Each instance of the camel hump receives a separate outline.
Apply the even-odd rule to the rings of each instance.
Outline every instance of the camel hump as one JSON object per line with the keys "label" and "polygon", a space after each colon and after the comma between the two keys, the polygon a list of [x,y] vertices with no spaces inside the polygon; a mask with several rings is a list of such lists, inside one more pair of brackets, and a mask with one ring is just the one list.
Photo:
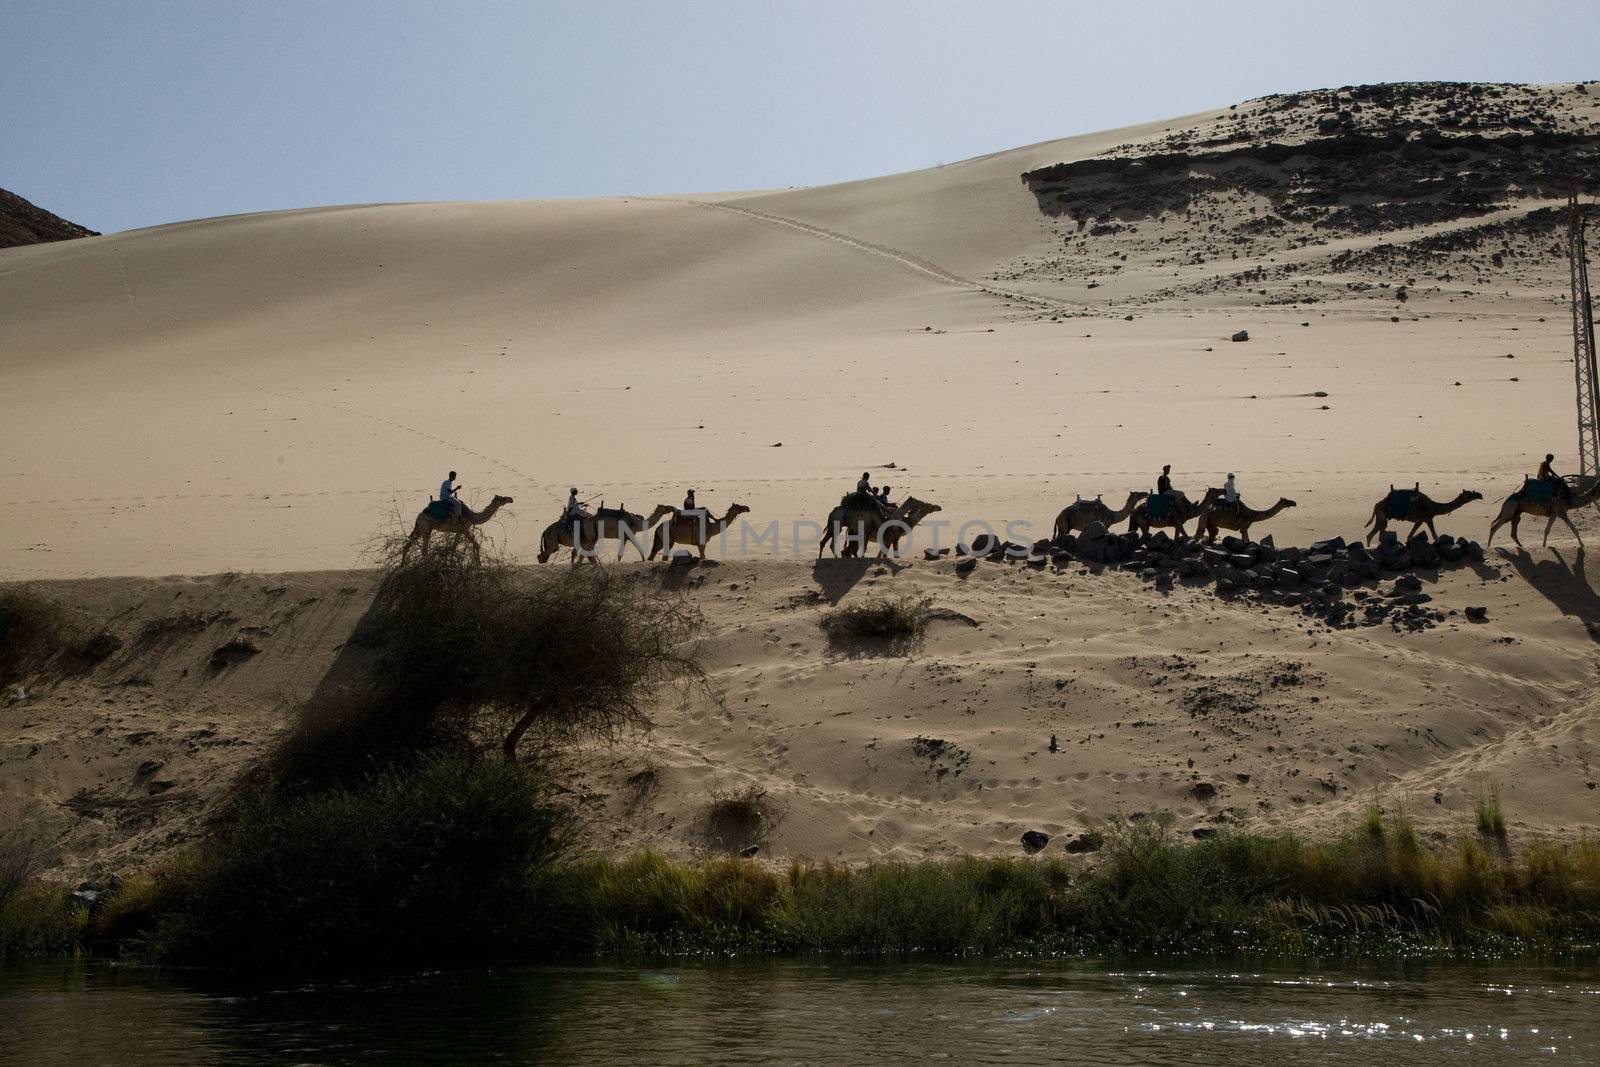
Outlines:
{"label": "camel hump", "polygon": [[1417,489],[1396,489],[1392,488],[1385,501],[1386,510],[1391,518],[1403,520],[1409,518],[1421,495]]}

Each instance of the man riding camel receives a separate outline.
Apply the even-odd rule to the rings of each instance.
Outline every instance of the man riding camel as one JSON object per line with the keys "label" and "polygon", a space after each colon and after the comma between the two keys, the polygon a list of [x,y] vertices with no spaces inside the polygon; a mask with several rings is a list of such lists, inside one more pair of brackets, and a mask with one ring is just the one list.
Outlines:
{"label": "man riding camel", "polygon": [[1554,471],[1553,466],[1554,454],[1546,454],[1537,471],[1536,478],[1538,482],[1552,485],[1552,493],[1555,497],[1570,501],[1572,497],[1572,492],[1565,480]]}
{"label": "man riding camel", "polygon": [[1156,484],[1156,491],[1158,495],[1164,495],[1169,494],[1172,490],[1172,484],[1170,476],[1171,465],[1167,464],[1162,467],[1162,472],[1158,478]]}
{"label": "man riding camel", "polygon": [[441,484],[438,498],[449,510],[451,518],[460,518],[464,506],[458,496],[458,490],[454,483],[458,475],[453,469]]}
{"label": "man riding camel", "polygon": [[566,525],[584,521],[594,517],[584,508],[584,502],[579,500],[579,490],[574,486],[570,491],[569,496],[562,515],[561,522]]}

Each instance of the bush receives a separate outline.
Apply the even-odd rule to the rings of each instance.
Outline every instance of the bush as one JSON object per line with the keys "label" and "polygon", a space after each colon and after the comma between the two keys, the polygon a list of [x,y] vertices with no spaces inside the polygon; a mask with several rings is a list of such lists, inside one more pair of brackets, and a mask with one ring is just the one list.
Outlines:
{"label": "bush", "polygon": [[833,610],[824,615],[819,624],[833,644],[847,644],[853,641],[889,642],[899,644],[914,642],[924,635],[930,619],[931,599],[908,596],[893,599],[880,598]]}
{"label": "bush", "polygon": [[0,684],[7,684],[17,680],[30,670],[40,667],[62,651],[69,640],[65,614],[60,606],[26,587],[13,587],[0,592]]}
{"label": "bush", "polygon": [[376,667],[370,688],[309,705],[280,751],[272,775],[286,783],[335,781],[429,749],[469,753],[496,747],[509,759],[527,744],[550,745],[584,736],[607,736],[649,724],[649,706],[666,689],[705,685],[694,640],[703,620],[686,598],[596,566],[530,574],[487,552],[481,557],[460,539],[444,539],[425,555],[390,547],[381,587],[358,633],[359,644],[376,650]]}
{"label": "bush", "polygon": [[371,777],[357,786],[301,796],[256,792],[241,798],[231,819],[188,866],[169,871],[152,897],[151,948],[159,958],[194,962],[275,965],[327,962],[407,962],[503,955],[527,948],[541,936],[544,873],[564,849],[568,817],[548,801],[542,779],[519,764],[437,755]]}
{"label": "bush", "polygon": [[38,842],[19,829],[0,836],[0,961],[35,956],[68,954],[76,949],[85,926],[87,911],[83,906],[72,900],[59,888],[39,882],[36,877],[44,869],[48,856]]}
{"label": "bush", "polygon": [[752,784],[737,790],[713,790],[710,803],[704,812],[701,829],[707,845],[715,850],[738,853],[764,846],[782,819],[784,811],[763,787]]}

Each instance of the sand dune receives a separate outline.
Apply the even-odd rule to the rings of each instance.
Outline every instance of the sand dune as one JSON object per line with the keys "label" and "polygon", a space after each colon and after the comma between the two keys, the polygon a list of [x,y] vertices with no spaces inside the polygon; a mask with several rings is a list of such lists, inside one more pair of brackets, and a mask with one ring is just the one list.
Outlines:
{"label": "sand dune", "polygon": [[[1244,190],[1217,166],[1146,180],[1147,156],[1371,134],[1450,119],[1449,136],[1543,135],[1592,152],[1595,96],[1551,86],[1423,89],[1387,103],[1357,94],[1300,94],[828,188],[574,201],[367,205],[212,219],[0,252],[0,443],[19,503],[0,526],[0,570],[14,580],[100,579],[50,587],[139,621],[179,590],[244,621],[258,614],[222,579],[141,584],[112,576],[347,570],[384,524],[407,521],[452,467],[479,503],[497,491],[517,498],[492,531],[525,560],[570,486],[642,512],[693,485],[715,511],[740,501],[790,545],[789,519],[820,519],[861,471],[943,506],[940,520],[1026,523],[1036,537],[1073,496],[1148,488],[1164,461],[1194,491],[1235,471],[1250,502],[1298,501],[1268,527],[1281,544],[1358,531],[1390,483],[1484,492],[1448,528],[1482,538],[1495,504],[1550,449],[1572,466],[1570,342],[1554,194],[1515,172],[1491,198],[1349,195],[1332,186],[1315,212],[1296,199],[1295,162],[1249,160],[1268,192]],[[786,800],[780,852],[853,856],[1009,847],[1022,822],[1061,829],[1118,807],[1307,824],[1389,788],[1447,823],[1474,781],[1498,775],[1524,792],[1507,807],[1530,826],[1590,824],[1585,684],[1596,663],[1585,624],[1600,618],[1566,536],[1555,551],[1499,561],[1502,576],[1451,576],[1440,598],[1457,607],[1493,596],[1495,624],[1406,637],[1308,636],[1287,622],[1110,580],[1004,573],[957,583],[942,564],[867,576],[858,587],[922,592],[981,626],[940,625],[915,660],[836,660],[822,648],[809,595],[831,581],[807,562],[743,561],[705,572],[724,710],[665,714],[656,736],[573,767],[620,843],[692,848],[693,799],[713,782],[755,780]],[[54,807],[79,790],[130,789],[144,745],[115,737],[150,730],[185,769],[171,795],[202,804],[329,667],[369,588],[359,574],[237,580],[318,598],[292,621],[272,616],[268,653],[224,679],[184,676],[200,645],[123,664],[149,687],[106,673],[6,709],[6,803],[44,802],[86,862],[114,844],[120,824]],[[1254,702],[1232,728],[1193,719],[1183,696],[1210,677]],[[623,810],[624,780],[650,759],[663,767],[663,792],[647,809]],[[916,736],[938,737],[968,758],[964,770],[914,753]],[[1092,158],[1123,177],[1022,178]],[[1304,663],[1292,693],[1260,681],[1267,662]],[[1195,773],[1225,787],[1213,806],[1184,800]],[[1505,145],[1466,154],[1464,174]],[[1064,752],[1039,753],[1054,731]]]}

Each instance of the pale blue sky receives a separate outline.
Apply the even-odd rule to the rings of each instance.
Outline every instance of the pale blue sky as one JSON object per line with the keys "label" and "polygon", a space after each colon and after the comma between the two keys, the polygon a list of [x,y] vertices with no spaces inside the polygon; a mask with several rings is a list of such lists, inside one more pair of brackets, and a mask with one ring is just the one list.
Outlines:
{"label": "pale blue sky", "polygon": [[656,193],[816,184],[912,169],[1038,141],[1205,109],[1272,92],[1386,80],[1568,81],[1600,76],[1593,3],[1574,0],[1294,3],[953,0],[566,2],[312,0],[127,2],[0,0],[0,184],[78,223],[109,231],[212,215],[335,203]]}

